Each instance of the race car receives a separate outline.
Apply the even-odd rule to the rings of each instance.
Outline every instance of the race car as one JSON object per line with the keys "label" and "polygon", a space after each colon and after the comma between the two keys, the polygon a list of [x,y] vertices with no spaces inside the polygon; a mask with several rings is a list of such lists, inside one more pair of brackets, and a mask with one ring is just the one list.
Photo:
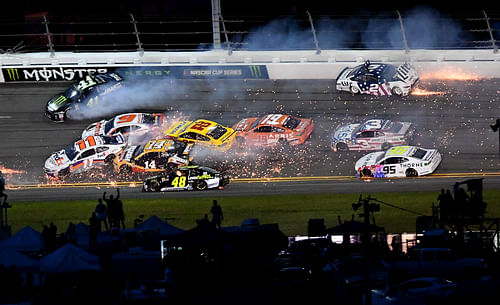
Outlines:
{"label": "race car", "polygon": [[91,124],[82,131],[82,139],[92,135],[111,135],[119,133],[127,137],[130,135],[139,136],[147,135],[151,138],[157,133],[161,133],[161,128],[165,118],[164,114],[160,113],[151,114],[149,113],[124,113],[116,116],[108,120],[103,120]]}
{"label": "race car", "polygon": [[165,174],[147,178],[143,182],[142,191],[148,191],[152,192],[159,191],[169,191],[192,190],[196,190],[200,191],[210,189],[221,189],[229,183],[229,178],[226,174],[210,168],[196,165],[192,166],[187,166],[172,170]]}
{"label": "race car", "polygon": [[72,84],[67,90],[52,97],[46,104],[46,116],[53,121],[58,122],[64,122],[68,117],[68,112],[72,109],[77,109],[80,103],[88,107],[92,107],[99,103],[102,98],[112,92],[120,88],[122,85],[123,78],[116,73],[108,73],[106,74],[100,74],[88,75],[84,79]]}
{"label": "race car", "polygon": [[182,121],[175,124],[163,132],[168,138],[175,138],[179,140],[191,143],[195,143],[222,151],[227,151],[232,145],[236,136],[236,131],[231,128],[223,126],[215,122],[203,119],[199,119],[194,121]]}
{"label": "race car", "polygon": [[134,172],[156,172],[163,171],[175,167],[188,165],[190,160],[189,154],[194,144],[180,141],[173,139],[156,139],[150,141],[143,145],[128,145],[119,156],[118,154],[113,161],[114,171],[123,173]]}
{"label": "race car", "polygon": [[371,63],[367,61],[362,65],[351,68],[347,67],[338,75],[336,82],[336,89],[340,91],[347,91],[353,94],[388,95],[406,96],[409,94],[419,78],[415,69],[410,64],[405,63],[397,67],[389,64],[379,63]]}
{"label": "race car", "polygon": [[414,146],[395,146],[385,151],[375,152],[367,154],[358,160],[355,165],[356,177],[412,177],[421,176],[433,173],[439,165],[441,161],[441,154],[435,149],[427,149]]}
{"label": "race car", "polygon": [[118,155],[126,145],[126,140],[122,134],[116,134],[112,136],[89,136],[85,139],[81,139],[63,149],[53,153],[45,162],[44,171],[49,179],[57,179],[64,178],[71,174],[83,172],[91,169],[97,166],[103,166],[112,162],[116,155]]}
{"label": "race car", "polygon": [[334,151],[359,151],[382,150],[386,150],[393,146],[406,145],[413,141],[415,134],[415,128],[411,122],[402,122],[385,119],[370,119],[361,123],[349,124],[338,128],[331,136],[331,145]]}
{"label": "race car", "polygon": [[265,147],[268,146],[275,146],[276,144],[291,145],[299,145],[304,143],[310,136],[314,129],[314,123],[311,119],[299,118],[291,115],[281,114],[269,114],[259,117],[244,118],[234,125],[233,129],[237,131],[237,139],[240,145],[248,145]]}

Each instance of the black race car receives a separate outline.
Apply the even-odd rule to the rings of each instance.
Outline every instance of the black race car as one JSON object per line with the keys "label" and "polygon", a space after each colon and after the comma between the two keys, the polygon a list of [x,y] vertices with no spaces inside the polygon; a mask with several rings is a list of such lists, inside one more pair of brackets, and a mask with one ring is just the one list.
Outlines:
{"label": "black race car", "polygon": [[165,174],[146,178],[143,182],[142,191],[167,191],[190,190],[204,190],[217,188],[221,189],[229,183],[229,177],[225,174],[216,170],[207,167],[195,165],[191,165],[172,170]]}
{"label": "black race car", "polygon": [[123,78],[116,73],[112,72],[112,73],[88,75],[84,79],[74,83],[65,91],[56,95],[49,100],[46,106],[46,114],[49,119],[56,122],[62,122],[67,119],[69,110],[73,108],[76,109],[80,104],[91,107],[99,103],[103,96],[107,95],[121,87],[122,85]]}

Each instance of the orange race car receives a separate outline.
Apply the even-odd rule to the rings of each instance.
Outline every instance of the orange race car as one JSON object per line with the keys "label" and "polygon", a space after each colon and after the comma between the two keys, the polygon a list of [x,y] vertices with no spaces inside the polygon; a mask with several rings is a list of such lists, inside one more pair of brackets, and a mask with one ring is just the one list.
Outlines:
{"label": "orange race car", "polygon": [[237,139],[240,145],[247,145],[265,147],[275,146],[276,144],[289,145],[299,145],[304,143],[311,134],[314,129],[314,123],[312,119],[299,118],[291,115],[281,114],[268,114],[260,117],[244,118],[232,127],[237,131]]}

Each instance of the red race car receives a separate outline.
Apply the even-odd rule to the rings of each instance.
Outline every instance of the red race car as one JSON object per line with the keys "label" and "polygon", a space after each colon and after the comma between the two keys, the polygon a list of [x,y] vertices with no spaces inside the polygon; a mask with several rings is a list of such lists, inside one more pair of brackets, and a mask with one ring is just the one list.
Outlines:
{"label": "red race car", "polygon": [[247,145],[263,147],[271,147],[277,144],[286,145],[299,145],[304,143],[309,137],[314,129],[314,123],[312,119],[299,118],[291,115],[281,114],[269,114],[259,117],[244,118],[232,127],[237,131],[237,140],[240,145]]}

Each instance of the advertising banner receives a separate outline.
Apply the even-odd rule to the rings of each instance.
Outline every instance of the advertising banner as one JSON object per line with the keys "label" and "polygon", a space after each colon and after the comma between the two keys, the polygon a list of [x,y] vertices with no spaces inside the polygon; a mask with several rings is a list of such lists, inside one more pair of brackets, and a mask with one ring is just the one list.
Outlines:
{"label": "advertising banner", "polygon": [[126,79],[168,78],[183,79],[268,79],[269,77],[266,65],[208,65],[204,66],[198,65],[191,65],[189,66],[148,66],[126,67],[95,67],[89,66],[83,67],[75,66],[61,67],[63,66],[45,67],[3,67],[1,70],[4,82],[40,82],[63,81],[75,81],[83,79],[86,75],[98,73],[116,72]]}

